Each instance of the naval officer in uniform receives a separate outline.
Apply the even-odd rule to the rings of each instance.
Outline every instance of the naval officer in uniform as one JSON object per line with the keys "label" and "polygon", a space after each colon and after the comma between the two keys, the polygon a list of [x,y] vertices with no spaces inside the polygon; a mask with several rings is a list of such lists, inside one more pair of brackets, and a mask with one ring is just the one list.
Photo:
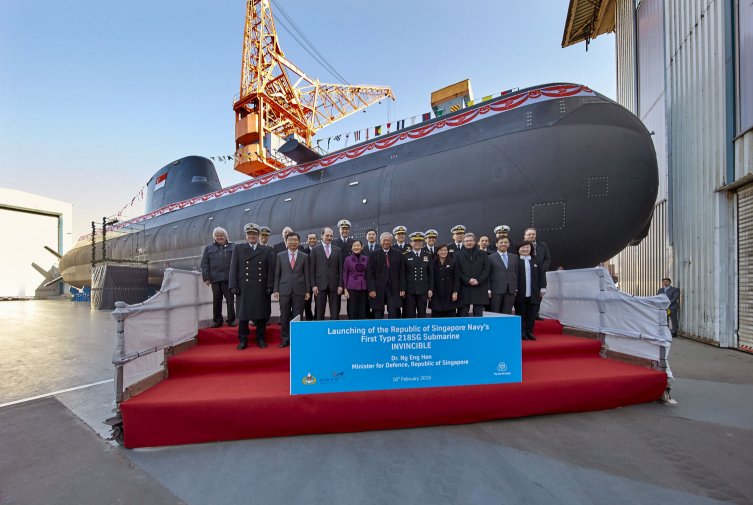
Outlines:
{"label": "naval officer in uniform", "polygon": [[453,238],[453,242],[448,245],[448,251],[451,256],[455,255],[454,254],[463,250],[463,244],[466,228],[464,225],[456,225],[451,229],[451,233]]}
{"label": "naval officer in uniform", "polygon": [[340,236],[333,240],[333,244],[341,250],[341,261],[344,261],[344,258],[352,253],[352,246],[354,239],[348,235],[352,224],[346,219],[341,219],[337,224],[339,230]]}
{"label": "naval officer in uniform", "polygon": [[267,226],[261,226],[260,229],[259,242],[261,245],[268,246],[269,238],[271,233],[271,229]]}
{"label": "naval officer in uniform", "polygon": [[423,249],[430,254],[433,259],[436,252],[436,243],[438,235],[437,230],[433,229],[428,229],[424,235],[426,244]]}
{"label": "naval officer in uniform", "polygon": [[427,302],[432,296],[432,289],[434,273],[431,254],[423,250],[424,236],[421,232],[414,232],[410,234],[411,251],[404,254],[406,269],[406,290],[403,317],[408,318],[426,318]]}
{"label": "naval officer in uniform", "polygon": [[242,350],[247,347],[248,338],[250,334],[249,321],[253,321],[256,328],[256,341],[258,346],[262,348],[268,347],[265,340],[265,332],[267,321],[271,314],[271,302],[270,297],[273,291],[275,259],[271,249],[259,243],[260,228],[257,224],[249,223],[243,227],[246,234],[247,243],[235,245],[231,261],[229,280],[229,287],[236,296],[237,307],[236,316],[239,322],[238,331],[239,343],[237,349]]}
{"label": "naval officer in uniform", "polygon": [[395,239],[395,243],[392,247],[400,252],[404,254],[410,251],[410,247],[406,241],[406,236],[407,230],[405,226],[399,225],[394,228],[392,233]]}

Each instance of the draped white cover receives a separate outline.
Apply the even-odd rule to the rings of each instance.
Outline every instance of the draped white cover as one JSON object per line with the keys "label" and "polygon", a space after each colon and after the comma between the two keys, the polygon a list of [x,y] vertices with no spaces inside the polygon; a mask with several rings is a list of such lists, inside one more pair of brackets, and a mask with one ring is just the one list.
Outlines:
{"label": "draped white cover", "polygon": [[663,294],[650,297],[638,297],[620,291],[615,285],[609,272],[604,268],[566,270],[547,272],[547,289],[540,308],[541,317],[559,320],[563,325],[599,333],[605,335],[605,343],[610,350],[657,361],[666,360],[671,343],[671,334],[667,324],[666,310],[670,304],[668,298]]}
{"label": "draped white cover", "polygon": [[118,322],[118,337],[113,357],[113,365],[123,365],[123,375],[122,388],[126,387],[164,369],[164,349],[186,341],[196,336],[201,322],[205,323],[212,319],[212,289],[204,284],[200,273],[167,268],[160,291],[143,303],[128,305],[118,301],[113,316]]}

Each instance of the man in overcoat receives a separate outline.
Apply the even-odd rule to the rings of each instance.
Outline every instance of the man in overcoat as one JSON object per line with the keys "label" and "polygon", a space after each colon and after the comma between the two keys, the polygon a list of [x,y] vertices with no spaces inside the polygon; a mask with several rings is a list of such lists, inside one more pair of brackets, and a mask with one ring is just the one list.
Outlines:
{"label": "man in overcoat", "polygon": [[235,245],[231,261],[229,281],[229,287],[236,296],[236,316],[239,322],[238,331],[239,344],[237,348],[241,350],[246,349],[250,333],[249,322],[252,321],[256,328],[256,344],[261,348],[267,347],[265,336],[266,325],[271,313],[271,302],[270,297],[273,291],[275,259],[272,249],[259,243],[260,227],[252,222],[243,227],[246,234],[247,243]]}
{"label": "man in overcoat", "polygon": [[465,233],[463,241],[463,249],[455,253],[454,257],[461,281],[460,294],[460,317],[469,316],[471,305],[473,306],[473,317],[482,317],[484,308],[489,304],[489,287],[490,265],[487,253],[479,250],[476,246],[476,241],[474,233]]}

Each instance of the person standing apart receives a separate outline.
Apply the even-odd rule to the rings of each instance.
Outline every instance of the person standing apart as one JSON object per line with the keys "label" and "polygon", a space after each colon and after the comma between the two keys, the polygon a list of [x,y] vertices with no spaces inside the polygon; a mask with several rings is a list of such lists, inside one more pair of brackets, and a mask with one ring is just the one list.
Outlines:
{"label": "person standing apart", "polygon": [[290,323],[293,318],[302,315],[305,300],[310,297],[310,280],[308,256],[299,250],[300,238],[297,233],[291,232],[287,237],[287,250],[279,253],[276,258],[273,297],[279,301],[280,308],[281,342],[278,347],[283,348],[289,346],[290,340]]}
{"label": "person standing apart", "polygon": [[497,251],[489,256],[489,260],[491,268],[490,281],[490,310],[497,313],[512,314],[512,311],[518,287],[518,270],[519,258],[517,254],[513,254],[508,251],[510,242],[508,237],[504,236],[497,239]]}
{"label": "person standing apart", "polygon": [[369,255],[363,250],[363,246],[361,240],[354,240],[352,247],[352,253],[345,258],[343,265],[342,279],[344,295],[347,301],[347,314],[349,319],[366,319],[368,315],[367,274]]}
{"label": "person standing apart", "polygon": [[201,261],[202,278],[207,286],[211,286],[213,297],[213,328],[221,327],[223,323],[222,304],[224,298],[227,308],[227,326],[235,326],[235,301],[233,293],[229,290],[229,282],[230,268],[234,246],[228,239],[227,231],[223,228],[218,227],[213,230],[213,243],[208,245],[204,249]]}
{"label": "person standing apart", "polygon": [[473,317],[482,317],[484,308],[489,304],[489,282],[490,268],[488,254],[479,250],[476,246],[475,234],[471,233],[464,234],[463,249],[453,256],[456,262],[460,278],[460,317],[467,317],[470,313],[470,307],[473,306]]}
{"label": "person standing apart", "polygon": [[340,311],[340,296],[342,292],[342,251],[333,245],[334,234],[332,228],[324,227],[321,234],[321,244],[312,248],[311,265],[311,274],[312,292],[316,302],[316,320],[323,320],[328,302],[329,304],[330,320],[338,320]]}
{"label": "person standing apart", "polygon": [[457,315],[458,301],[458,296],[460,288],[460,280],[455,262],[455,258],[449,256],[448,246],[443,244],[436,247],[436,251],[433,263],[434,270],[431,306],[432,312],[432,317],[453,317]]}
{"label": "person standing apart", "polygon": [[399,319],[403,299],[405,295],[406,284],[405,275],[405,263],[402,252],[392,247],[392,234],[385,232],[380,237],[381,248],[370,256],[367,268],[367,284],[369,293],[370,303],[375,319],[383,319],[386,305],[389,318],[394,319]]}
{"label": "person standing apart", "polygon": [[667,312],[668,321],[672,338],[675,338],[677,334],[678,324],[678,316],[680,292],[679,288],[677,288],[671,285],[671,279],[667,277],[662,279],[662,287],[657,292],[657,294],[665,294],[670,302]]}
{"label": "person standing apart", "polygon": [[273,292],[275,260],[270,248],[258,243],[260,228],[257,224],[249,223],[243,227],[248,241],[244,244],[237,244],[234,248],[231,263],[229,281],[229,288],[236,296],[236,314],[239,322],[238,331],[239,343],[237,349],[242,350],[247,347],[247,341],[250,334],[249,324],[252,320],[256,328],[256,343],[261,348],[266,348],[265,333],[267,322],[271,314],[271,305],[270,296]]}
{"label": "person standing apart", "polygon": [[546,291],[546,271],[538,265],[536,258],[533,252],[533,246],[529,241],[524,241],[519,245],[518,286],[515,302],[515,314],[521,317],[521,336],[523,340],[537,340],[533,333],[541,301]]}

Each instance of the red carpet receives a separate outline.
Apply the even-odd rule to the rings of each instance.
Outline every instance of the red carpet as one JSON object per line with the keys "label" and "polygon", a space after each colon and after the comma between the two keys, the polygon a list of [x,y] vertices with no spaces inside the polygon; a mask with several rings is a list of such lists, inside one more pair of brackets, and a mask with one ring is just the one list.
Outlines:
{"label": "red carpet", "polygon": [[467,423],[544,414],[601,410],[660,399],[666,385],[666,374],[598,357],[601,343],[590,339],[561,335],[561,325],[554,321],[539,321],[536,328],[537,342],[523,341],[523,383],[294,396],[289,396],[289,349],[279,349],[279,326],[273,325],[267,330],[269,347],[261,350],[254,345],[243,351],[236,351],[236,328],[206,329],[198,332],[199,345],[168,360],[169,378],[143,393],[121,404],[126,447],[130,448],[308,434],[348,432]]}

